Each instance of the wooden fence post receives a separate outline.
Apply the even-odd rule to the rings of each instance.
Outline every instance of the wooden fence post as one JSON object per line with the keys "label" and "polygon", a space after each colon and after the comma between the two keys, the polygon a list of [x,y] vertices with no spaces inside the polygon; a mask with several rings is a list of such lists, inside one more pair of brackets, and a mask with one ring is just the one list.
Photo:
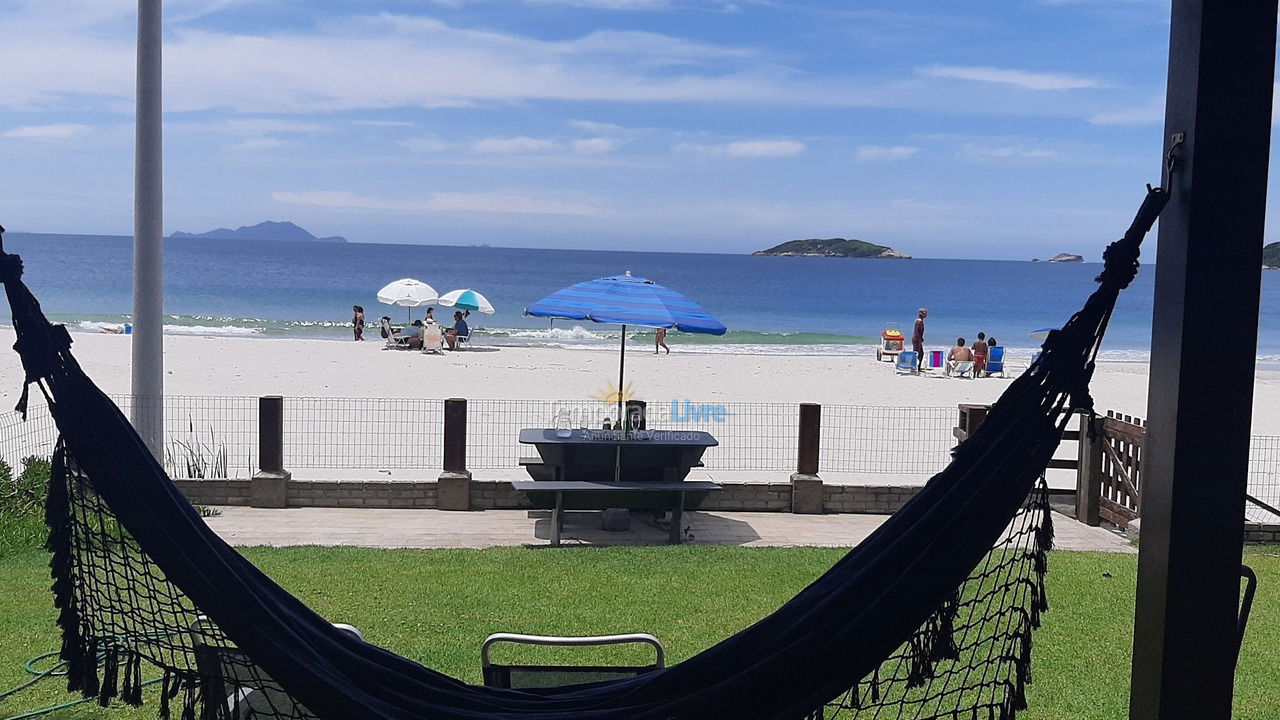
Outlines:
{"label": "wooden fence post", "polygon": [[821,405],[813,403],[802,403],[799,407],[799,422],[797,471],[791,475],[793,513],[810,514],[821,514],[824,510],[824,494],[822,481],[818,474],[819,466],[821,419]]}
{"label": "wooden fence post", "polygon": [[451,398],[444,401],[443,458],[443,471],[438,478],[437,491],[437,507],[441,510],[465,511],[470,509],[470,490],[471,474],[466,467],[467,423],[467,400],[459,398]]}
{"label": "wooden fence post", "polygon": [[259,469],[250,480],[250,503],[251,507],[280,508],[287,507],[288,493],[288,483],[292,474],[284,469],[283,424],[284,413],[282,396],[260,396],[259,403]]}
{"label": "wooden fence post", "polygon": [[1096,527],[1100,525],[1100,502],[1102,490],[1103,456],[1103,446],[1106,441],[1103,431],[1103,420],[1085,413],[1081,415],[1078,446],[1078,462],[1076,496],[1076,514],[1077,520],[1087,525]]}

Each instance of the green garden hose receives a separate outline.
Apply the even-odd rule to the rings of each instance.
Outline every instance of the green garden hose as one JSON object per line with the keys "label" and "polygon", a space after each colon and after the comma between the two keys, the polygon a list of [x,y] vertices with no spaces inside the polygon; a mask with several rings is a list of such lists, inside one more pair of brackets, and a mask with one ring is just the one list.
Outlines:
{"label": "green garden hose", "polygon": [[[0,693],[0,702],[21,691],[31,687],[48,678],[55,677],[62,677],[66,675],[66,661],[60,661],[49,668],[41,671],[36,667],[41,661],[60,655],[56,650],[33,657],[24,663],[23,670],[34,677],[16,687]],[[2,718],[0,720],[24,720],[37,717],[95,700],[97,698],[87,697],[40,709]],[[142,683],[142,688],[159,682],[164,678],[155,678]],[[102,667],[105,657],[105,653],[98,653],[97,658],[98,667]]]}

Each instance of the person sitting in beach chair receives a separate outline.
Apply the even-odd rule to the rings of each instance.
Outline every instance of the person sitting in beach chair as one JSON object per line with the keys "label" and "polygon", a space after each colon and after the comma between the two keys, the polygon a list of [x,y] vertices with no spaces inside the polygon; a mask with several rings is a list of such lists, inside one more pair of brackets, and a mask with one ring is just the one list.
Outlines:
{"label": "person sitting in beach chair", "polygon": [[966,341],[963,337],[957,338],[956,345],[948,352],[947,361],[946,375],[950,376],[954,374],[959,375],[965,371],[972,372],[973,362],[973,353],[970,348],[965,346]]}
{"label": "person sitting in beach chair", "polygon": [[1005,348],[1002,346],[993,346],[989,347],[989,356],[985,370],[986,377],[998,374],[1001,377],[1005,377]]}
{"label": "person sitting in beach chair", "polygon": [[390,317],[385,315],[380,318],[381,335],[386,341],[384,349],[402,349],[408,347],[408,337],[401,335],[401,330],[392,326]]}
{"label": "person sitting in beach chair", "polygon": [[412,324],[401,331],[399,337],[403,339],[405,347],[409,349],[421,349],[423,346],[423,332],[424,328],[421,320],[414,320]]}
{"label": "person sitting in beach chair", "polygon": [[470,329],[464,318],[469,314],[469,312],[455,311],[454,316],[454,326],[446,331],[445,338],[450,350],[457,350],[462,348],[464,344],[469,345],[471,333]]}

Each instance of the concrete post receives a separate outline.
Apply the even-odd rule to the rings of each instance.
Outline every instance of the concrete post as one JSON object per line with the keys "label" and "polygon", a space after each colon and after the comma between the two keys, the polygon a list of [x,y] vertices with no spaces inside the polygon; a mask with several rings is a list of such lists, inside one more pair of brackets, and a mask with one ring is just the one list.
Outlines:
{"label": "concrete post", "polygon": [[284,469],[283,454],[283,398],[279,396],[264,396],[259,398],[259,469],[250,480],[250,506],[255,507],[279,508],[288,507],[288,484],[292,474]]}
{"label": "concrete post", "polygon": [[824,494],[822,481],[818,474],[819,468],[820,435],[821,425],[821,405],[813,403],[802,403],[799,409],[799,427],[797,472],[791,475],[793,513],[808,514],[821,514],[824,510]]}
{"label": "concrete post", "polygon": [[467,400],[459,398],[445,399],[443,445],[443,471],[438,478],[437,491],[437,507],[441,510],[465,511],[470,509],[470,484],[472,476],[466,467],[467,421]]}
{"label": "concrete post", "polygon": [[163,269],[162,78],[162,0],[138,0],[136,90],[133,294],[131,388],[133,399],[131,417],[132,423],[157,459],[163,460]]}

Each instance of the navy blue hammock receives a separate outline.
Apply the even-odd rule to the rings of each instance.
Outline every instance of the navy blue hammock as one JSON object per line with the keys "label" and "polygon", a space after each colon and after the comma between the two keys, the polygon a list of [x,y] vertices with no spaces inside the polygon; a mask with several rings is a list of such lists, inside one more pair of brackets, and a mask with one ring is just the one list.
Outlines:
{"label": "navy blue hammock", "polygon": [[1038,359],[1008,387],[978,431],[954,451],[953,460],[906,505],[814,582],[766,618],[683,661],[637,678],[542,690],[509,690],[467,684],[341,631],[284,590],[208,529],[112,401],[86,377],[69,351],[71,340],[64,327],[50,325],[21,279],[21,259],[0,255],[0,266],[27,381],[18,408],[24,412],[31,383],[43,393],[60,432],[47,507],[53,586],[70,692],[137,705],[143,701],[144,676],[164,678],[154,698],[161,716],[208,720],[247,716],[237,700],[246,688],[262,689],[275,707],[257,717],[363,719],[653,719],[878,717],[1011,719],[1026,703],[1032,632],[1045,608],[1044,574],[1053,534],[1042,477],[1072,411],[1093,409],[1087,388],[1099,344],[1118,295],[1137,273],[1138,246],[1167,200],[1159,188],[1150,190],[1128,233],[1107,249],[1099,285],[1079,312],[1048,338]]}

